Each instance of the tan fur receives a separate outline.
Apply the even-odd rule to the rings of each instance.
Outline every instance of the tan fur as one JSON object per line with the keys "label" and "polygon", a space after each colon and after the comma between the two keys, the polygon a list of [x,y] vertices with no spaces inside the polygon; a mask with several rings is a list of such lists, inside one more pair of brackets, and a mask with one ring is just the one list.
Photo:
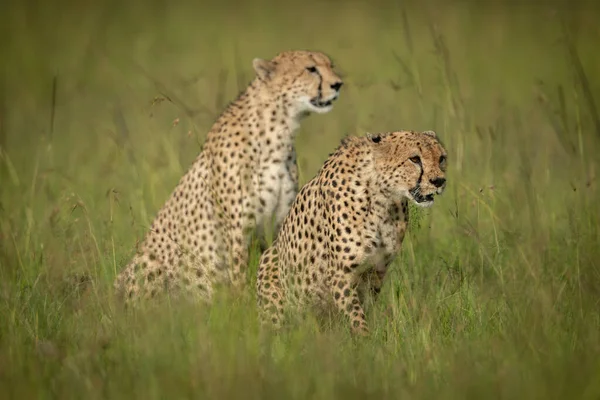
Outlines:
{"label": "tan fur", "polygon": [[331,110],[331,102],[337,98],[342,82],[333,70],[329,59],[324,53],[305,51],[290,51],[281,53],[271,60],[254,59],[253,65],[257,75],[246,90],[227,108],[215,123],[208,134],[202,151],[157,215],[150,230],[131,261],[115,280],[115,288],[129,301],[153,296],[166,289],[174,293],[180,293],[181,289],[207,300],[211,299],[215,285],[232,283],[238,287],[244,287],[248,256],[248,232],[275,216],[277,228],[285,216],[297,192],[298,180],[294,139],[301,117],[311,112],[323,113]]}
{"label": "tan fur", "polygon": [[354,331],[361,334],[369,333],[362,305],[366,292],[379,293],[389,265],[400,249],[407,228],[409,199],[422,206],[431,206],[434,194],[442,194],[445,186],[446,152],[432,131],[424,132],[400,131],[344,139],[338,149],[326,161],[317,175],[301,189],[284,222],[277,238],[261,257],[257,278],[257,290],[258,304],[262,320],[277,327],[281,326],[284,306],[328,308],[332,306],[346,315]]}

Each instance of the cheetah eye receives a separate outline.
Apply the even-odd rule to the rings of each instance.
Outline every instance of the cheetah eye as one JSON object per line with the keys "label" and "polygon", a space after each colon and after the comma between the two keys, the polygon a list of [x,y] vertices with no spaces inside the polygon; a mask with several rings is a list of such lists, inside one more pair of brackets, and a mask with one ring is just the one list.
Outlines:
{"label": "cheetah eye", "polygon": [[439,161],[440,166],[444,166],[446,163],[446,157],[445,155],[441,155]]}
{"label": "cheetah eye", "polygon": [[379,143],[381,141],[381,137],[379,136],[372,136],[371,139],[373,143]]}
{"label": "cheetah eye", "polygon": [[311,73],[317,73],[317,68],[314,66],[309,66],[311,67],[307,67],[306,70]]}
{"label": "cheetah eye", "polygon": [[414,157],[410,157],[409,160],[414,163],[418,165],[421,165],[421,160],[419,156],[412,156]]}

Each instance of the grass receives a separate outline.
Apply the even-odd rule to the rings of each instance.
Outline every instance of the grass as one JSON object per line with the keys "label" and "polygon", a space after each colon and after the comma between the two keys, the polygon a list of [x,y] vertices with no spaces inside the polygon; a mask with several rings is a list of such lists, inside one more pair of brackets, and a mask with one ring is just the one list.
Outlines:
{"label": "grass", "polygon": [[[453,2],[397,3],[378,1],[276,3],[265,0],[244,4],[147,1],[59,2],[4,2],[0,16],[0,397],[5,398],[436,398],[591,398],[600,398],[600,277],[598,169],[600,94],[597,15],[596,3]],[[311,320],[294,324],[275,337],[257,327],[253,288],[237,299],[223,293],[213,307],[167,303],[127,313],[112,298],[113,277],[123,267],[157,211],[198,152],[207,130],[223,108],[252,78],[251,60],[295,48],[320,49],[330,54],[345,76],[342,96],[330,114],[310,117],[302,126],[297,141],[302,183],[307,182],[344,135],[396,129],[436,130],[449,150],[449,188],[430,211],[413,214],[411,229],[379,300],[367,310],[373,336],[355,339],[336,320],[322,327]],[[255,272],[258,254],[253,247],[250,270]]]}

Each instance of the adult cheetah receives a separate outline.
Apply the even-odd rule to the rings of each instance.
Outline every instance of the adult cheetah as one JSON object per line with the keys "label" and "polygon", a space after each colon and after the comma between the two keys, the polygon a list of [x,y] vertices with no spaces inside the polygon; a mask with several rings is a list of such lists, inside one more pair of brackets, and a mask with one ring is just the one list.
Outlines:
{"label": "adult cheetah", "polygon": [[186,292],[210,302],[216,285],[229,284],[239,288],[244,287],[247,264],[249,232],[274,216],[277,231],[298,191],[298,180],[294,139],[300,120],[311,112],[326,113],[332,109],[332,102],[338,98],[342,81],[334,71],[330,58],[321,52],[303,51],[287,51],[279,54],[271,60],[253,59],[256,76],[243,93],[231,103],[214,124],[208,134],[202,150],[191,167],[181,179],[165,205],[160,209],[135,256],[115,280],[116,291],[125,297],[126,302],[153,297],[165,288],[174,294]]}
{"label": "adult cheetah", "polygon": [[337,309],[347,316],[355,333],[369,334],[363,307],[364,296],[369,291],[376,297],[380,290],[389,265],[400,249],[408,224],[408,200],[426,208],[433,204],[435,194],[441,194],[445,187],[446,151],[433,132],[397,131],[344,139],[338,148],[326,161],[316,176],[300,190],[273,244],[261,255],[257,278],[257,296],[259,312],[264,323],[279,327],[282,323],[284,308],[292,305],[297,312],[300,308],[311,306],[320,309]]}

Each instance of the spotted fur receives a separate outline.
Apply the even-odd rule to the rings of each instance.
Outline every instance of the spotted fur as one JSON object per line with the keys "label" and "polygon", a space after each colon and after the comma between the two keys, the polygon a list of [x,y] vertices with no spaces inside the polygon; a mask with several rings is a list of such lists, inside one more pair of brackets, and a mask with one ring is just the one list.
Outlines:
{"label": "spotted fur", "polygon": [[435,194],[441,194],[445,187],[446,151],[433,132],[399,131],[344,139],[339,147],[326,161],[316,176],[301,189],[289,212],[275,241],[261,256],[257,279],[258,306],[263,322],[277,327],[281,326],[284,310],[288,306],[297,311],[303,308],[337,309],[347,317],[354,332],[361,334],[369,333],[362,304],[368,291],[377,296],[381,288],[389,265],[400,249],[408,224],[408,199],[423,207],[432,206]]}
{"label": "spotted fur", "polygon": [[211,128],[201,152],[156,216],[149,231],[134,257],[116,279],[114,288],[129,301],[152,297],[166,289],[173,294],[187,293],[196,294],[207,301],[211,299],[216,285],[231,284],[239,288],[244,287],[248,256],[248,244],[249,232],[274,217],[277,231],[297,192],[298,182],[294,137],[302,117],[312,112],[325,113],[331,110],[333,101],[337,99],[343,82],[334,71],[330,59],[324,53],[307,51],[290,51],[281,53],[271,60],[255,59],[252,64],[257,75],[245,91],[227,108]]}

